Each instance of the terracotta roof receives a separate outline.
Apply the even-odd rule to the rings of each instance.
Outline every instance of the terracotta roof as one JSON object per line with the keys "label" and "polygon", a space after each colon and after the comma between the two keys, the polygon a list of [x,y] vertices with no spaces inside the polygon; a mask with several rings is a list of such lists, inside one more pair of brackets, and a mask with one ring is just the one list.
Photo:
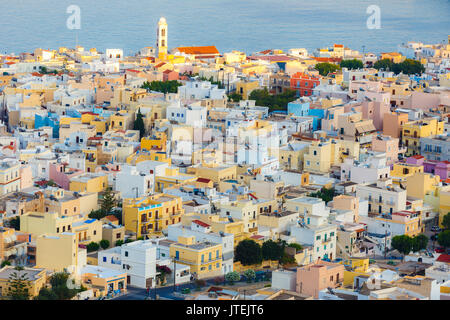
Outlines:
{"label": "terracotta roof", "polygon": [[158,68],[159,68],[166,64],[165,62],[161,62],[159,63],[153,67]]}
{"label": "terracotta roof", "polygon": [[419,155],[416,155],[412,156],[412,158],[418,159],[422,159],[425,157],[420,155]]}
{"label": "terracotta roof", "polygon": [[219,54],[219,52],[215,46],[198,46],[196,47],[179,47],[176,49],[180,52],[182,52],[188,54]]}
{"label": "terracotta roof", "polygon": [[164,74],[168,74],[173,72],[177,72],[172,70],[166,69],[168,70],[163,71]]}
{"label": "terracotta roof", "polygon": [[206,228],[209,227],[210,227],[210,225],[203,222],[199,220],[193,220],[192,222],[197,224],[201,226]]}
{"label": "terracotta roof", "polygon": [[450,255],[446,254],[441,254],[437,259],[436,261],[447,263],[450,263]]}
{"label": "terracotta roof", "polygon": [[110,221],[118,221],[118,218],[113,215],[108,215],[104,217],[106,218],[106,219]]}

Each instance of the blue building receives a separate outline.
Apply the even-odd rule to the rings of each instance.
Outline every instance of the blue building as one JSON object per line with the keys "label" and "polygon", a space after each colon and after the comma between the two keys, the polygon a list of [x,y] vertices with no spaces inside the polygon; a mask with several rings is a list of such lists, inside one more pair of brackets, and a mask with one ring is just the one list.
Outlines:
{"label": "blue building", "polygon": [[307,116],[309,115],[310,103],[309,101],[303,101],[299,99],[296,100],[291,102],[287,105],[288,110],[288,114],[292,114],[296,116]]}
{"label": "blue building", "polygon": [[35,114],[35,128],[37,129],[41,127],[52,127],[52,134],[53,138],[59,138],[59,117],[57,114],[51,113],[49,112],[47,116],[42,116],[38,114]]}

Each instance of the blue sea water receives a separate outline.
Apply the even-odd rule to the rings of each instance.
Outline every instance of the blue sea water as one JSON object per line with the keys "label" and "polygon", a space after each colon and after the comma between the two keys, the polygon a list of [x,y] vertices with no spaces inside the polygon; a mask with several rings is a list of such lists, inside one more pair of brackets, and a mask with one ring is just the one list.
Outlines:
{"label": "blue sea water", "polygon": [[[126,54],[131,54],[146,46],[155,46],[156,25],[160,16],[165,16],[169,25],[169,47],[196,45],[215,45],[222,52],[236,49],[248,53],[273,48],[284,49],[304,47],[310,50],[339,43],[361,51],[378,53],[397,49],[397,45],[412,40],[434,43],[445,41],[450,33],[450,0],[444,0],[254,0],[50,0],[0,0],[0,53],[8,53],[30,51],[37,47],[55,49],[61,46],[73,46],[77,43],[87,48],[94,47],[101,51],[107,48],[123,48]],[[70,30],[65,26],[69,15],[66,11],[71,4],[81,8],[81,30]],[[381,29],[367,29],[366,22],[369,16],[365,11],[370,4],[380,6]]]}

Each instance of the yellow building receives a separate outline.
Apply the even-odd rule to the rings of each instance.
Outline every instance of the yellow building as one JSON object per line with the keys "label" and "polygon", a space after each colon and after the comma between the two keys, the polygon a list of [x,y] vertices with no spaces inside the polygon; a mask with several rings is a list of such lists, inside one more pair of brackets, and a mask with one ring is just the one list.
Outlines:
{"label": "yellow building", "polygon": [[189,167],[187,170],[188,173],[193,174],[197,177],[202,178],[209,179],[213,181],[214,183],[218,183],[223,180],[230,180],[236,179],[237,175],[237,166],[233,165],[232,166],[222,165],[210,165],[212,166],[207,166]]}
{"label": "yellow building", "polygon": [[438,176],[427,173],[419,172],[420,173],[415,173],[407,177],[406,184],[407,192],[407,196],[421,199],[425,199],[425,195],[430,194],[434,195],[436,193],[440,183],[440,177]]}
{"label": "yellow building", "polygon": [[50,234],[66,232],[71,232],[72,224],[74,220],[74,216],[59,217],[58,213],[54,212],[27,212],[20,217],[20,231],[30,233],[32,234],[33,238],[37,237],[43,234]]}
{"label": "yellow building", "polygon": [[94,173],[86,173],[72,178],[71,177],[69,187],[70,191],[83,192],[101,192],[106,190],[108,186],[108,179],[106,174]]}
{"label": "yellow building", "polygon": [[21,168],[20,162],[12,160],[5,160],[0,163],[0,196],[12,192],[16,192],[21,189],[20,185],[21,181],[20,176],[20,166]]}
{"label": "yellow building", "polygon": [[207,277],[217,276],[222,273],[222,244],[215,244],[207,242],[195,243],[195,236],[189,237],[179,237],[178,242],[171,245],[170,248],[170,256],[178,263],[189,266],[191,274],[195,275],[199,279]]}
{"label": "yellow building", "polygon": [[391,60],[394,63],[399,63],[403,62],[406,58],[406,57],[397,52],[389,52],[385,53],[381,53],[381,59],[379,60],[387,59]]}
{"label": "yellow building", "polygon": [[74,270],[73,268],[78,265],[78,240],[75,233],[69,232],[64,232],[57,234],[43,234],[37,237],[36,244],[36,267],[43,268],[57,272],[61,272],[65,270]]}
{"label": "yellow building", "polygon": [[130,199],[124,199],[123,204],[123,221],[125,228],[125,230],[137,233],[137,237],[147,236],[154,234],[159,234],[170,225],[181,222],[181,217],[184,213],[184,210],[182,206],[182,198],[180,197],[160,193],[152,196]]}
{"label": "yellow building", "polygon": [[12,289],[10,283],[10,277],[15,273],[19,276],[24,275],[26,280],[27,290],[31,298],[32,298],[38,295],[41,288],[45,286],[47,279],[47,274],[45,269],[34,268],[30,268],[26,267],[22,270],[16,270],[15,267],[10,266],[6,266],[0,270],[0,296],[6,297],[10,296]]}
{"label": "yellow building", "polygon": [[236,93],[241,95],[244,100],[247,100],[249,96],[252,91],[259,88],[259,82],[257,81],[248,81],[243,80],[236,82]]}
{"label": "yellow building", "polygon": [[420,165],[405,163],[395,163],[392,170],[391,171],[390,176],[391,174],[392,181],[394,184],[399,185],[402,183],[406,183],[408,178],[418,173],[423,173],[424,171],[424,166]]}
{"label": "yellow building", "polygon": [[165,174],[161,176],[155,176],[155,192],[162,192],[166,188],[175,188],[184,184],[196,182],[197,178],[196,176],[189,174],[180,173],[178,167],[169,167],[165,169]]}
{"label": "yellow building", "polygon": [[434,135],[439,135],[443,134],[444,130],[444,122],[435,118],[425,118],[425,119],[407,122],[402,127],[402,143],[407,149],[405,155],[410,156],[420,154],[420,138],[428,137]]}

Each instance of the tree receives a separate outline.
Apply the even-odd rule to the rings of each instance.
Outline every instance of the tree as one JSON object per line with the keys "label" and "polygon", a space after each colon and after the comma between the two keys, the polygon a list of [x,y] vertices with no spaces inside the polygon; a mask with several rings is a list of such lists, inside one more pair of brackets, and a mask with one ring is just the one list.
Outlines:
{"label": "tree", "polygon": [[[84,290],[83,286],[80,289],[70,288],[66,284],[71,281],[69,278],[70,274],[66,272],[59,272],[52,275],[50,279],[51,289],[49,290],[53,293],[50,294],[47,290],[40,291],[39,296],[44,300],[49,297],[53,299],[56,297],[56,300],[69,300],[73,298],[77,293]],[[42,291],[42,297],[41,295],[41,291]]]}
{"label": "tree", "polygon": [[374,65],[374,68],[378,70],[382,69],[386,71],[387,70],[393,71],[392,70],[393,66],[393,62],[389,59],[381,59],[383,60],[376,61]]}
{"label": "tree", "polygon": [[342,68],[346,68],[350,70],[363,68],[363,64],[361,60],[355,59],[351,59],[353,60],[342,60],[340,63],[340,67]]}
{"label": "tree", "polygon": [[231,285],[240,280],[240,276],[238,272],[234,271],[230,272],[225,275],[225,280],[231,284]]}
{"label": "tree", "polygon": [[412,249],[412,238],[406,235],[401,235],[399,236],[395,236],[393,237],[391,242],[392,248],[396,249],[397,250],[402,254],[404,255],[409,254]]}
{"label": "tree", "polygon": [[378,70],[382,69],[385,70],[389,70],[397,74],[401,73],[406,74],[422,74],[425,70],[425,68],[419,61],[411,59],[407,59],[400,63],[395,63],[388,59],[383,59],[378,61],[374,64],[374,68]]}
{"label": "tree", "polygon": [[37,296],[33,299],[38,300],[57,300],[57,296],[54,291],[48,288],[44,287],[40,289],[38,296]]}
{"label": "tree", "polygon": [[262,255],[264,260],[269,260],[276,261],[280,260],[282,256],[284,251],[282,246],[279,244],[271,240],[267,240],[269,241],[264,242],[262,246]]}
{"label": "tree", "polygon": [[90,218],[99,220],[105,217],[106,215],[101,209],[99,210],[94,210],[96,211],[92,210],[89,214],[88,217]]}
{"label": "tree", "polygon": [[324,62],[326,63],[318,63],[315,65],[315,69],[318,70],[320,75],[322,76],[326,76],[330,73],[332,73],[340,69],[341,68],[337,65]]}
{"label": "tree", "polygon": [[442,224],[444,229],[449,230],[450,228],[450,213],[448,213],[443,217]]}
{"label": "tree", "polygon": [[147,89],[149,91],[153,91],[165,93],[177,93],[178,89],[178,87],[182,85],[183,84],[175,80],[170,80],[172,81],[159,81],[145,82],[142,86],[141,88]]}
{"label": "tree", "polygon": [[246,277],[247,281],[247,282],[251,282],[252,281],[256,278],[256,274],[254,270],[253,269],[249,269],[247,270],[242,274]]}
{"label": "tree", "polygon": [[2,268],[6,266],[10,266],[11,264],[12,263],[8,260],[5,260],[1,263],[0,268]]}
{"label": "tree", "polygon": [[8,225],[9,223],[9,227],[14,228],[16,230],[20,230],[20,217],[18,216],[16,217],[15,217],[9,220]]}
{"label": "tree", "polygon": [[438,243],[442,246],[446,248],[449,248],[450,246],[450,230],[446,230],[442,232],[438,235]]}
{"label": "tree", "polygon": [[259,264],[263,261],[261,246],[253,240],[246,239],[242,241],[236,246],[235,253],[235,257],[236,261],[240,261],[242,265],[248,265]]}
{"label": "tree", "polygon": [[140,111],[140,107],[136,116],[136,120],[134,121],[134,125],[133,130],[139,130],[141,138],[145,136],[146,131],[142,113]]}
{"label": "tree", "polygon": [[256,89],[251,92],[248,99],[251,100],[255,100],[255,104],[259,106],[264,106],[269,107],[269,111],[280,110],[287,110],[287,104],[293,101],[297,98],[294,90],[289,89],[284,92],[277,95],[271,95],[267,89],[268,88],[262,89]]}
{"label": "tree", "polygon": [[24,268],[20,266],[14,268],[15,271],[11,273],[8,280],[8,284],[11,289],[10,295],[13,300],[29,300],[30,296],[29,291],[29,287],[28,282],[29,280],[26,272],[23,272]]}
{"label": "tree", "polygon": [[228,96],[229,100],[229,101],[238,102],[243,99],[242,95],[237,93],[233,93]]}
{"label": "tree", "polygon": [[287,246],[290,247],[295,248],[297,252],[303,249],[303,248],[300,244],[296,243],[292,243]]}
{"label": "tree", "polygon": [[94,242],[90,242],[86,247],[87,248],[87,252],[91,252],[96,251],[100,248],[100,245],[98,243]]}
{"label": "tree", "polygon": [[99,243],[101,248],[105,250],[105,249],[109,248],[110,244],[110,242],[108,240],[104,239],[99,242],[101,243]]}
{"label": "tree", "polygon": [[112,191],[110,187],[108,187],[105,191],[103,195],[103,198],[101,202],[101,209],[103,213],[103,214],[108,215],[116,205],[116,200]]}
{"label": "tree", "polygon": [[429,240],[427,236],[423,234],[420,234],[413,238],[412,239],[412,250],[413,252],[417,252],[421,250],[426,249],[428,244],[428,240]]}
{"label": "tree", "polygon": [[334,197],[336,194],[336,192],[334,188],[330,188],[330,189],[323,187],[323,188],[315,193],[311,193],[310,196],[313,197],[320,198],[327,203],[327,202],[332,201]]}
{"label": "tree", "polygon": [[118,240],[115,242],[115,246],[120,246],[124,244],[124,241],[122,240]]}

